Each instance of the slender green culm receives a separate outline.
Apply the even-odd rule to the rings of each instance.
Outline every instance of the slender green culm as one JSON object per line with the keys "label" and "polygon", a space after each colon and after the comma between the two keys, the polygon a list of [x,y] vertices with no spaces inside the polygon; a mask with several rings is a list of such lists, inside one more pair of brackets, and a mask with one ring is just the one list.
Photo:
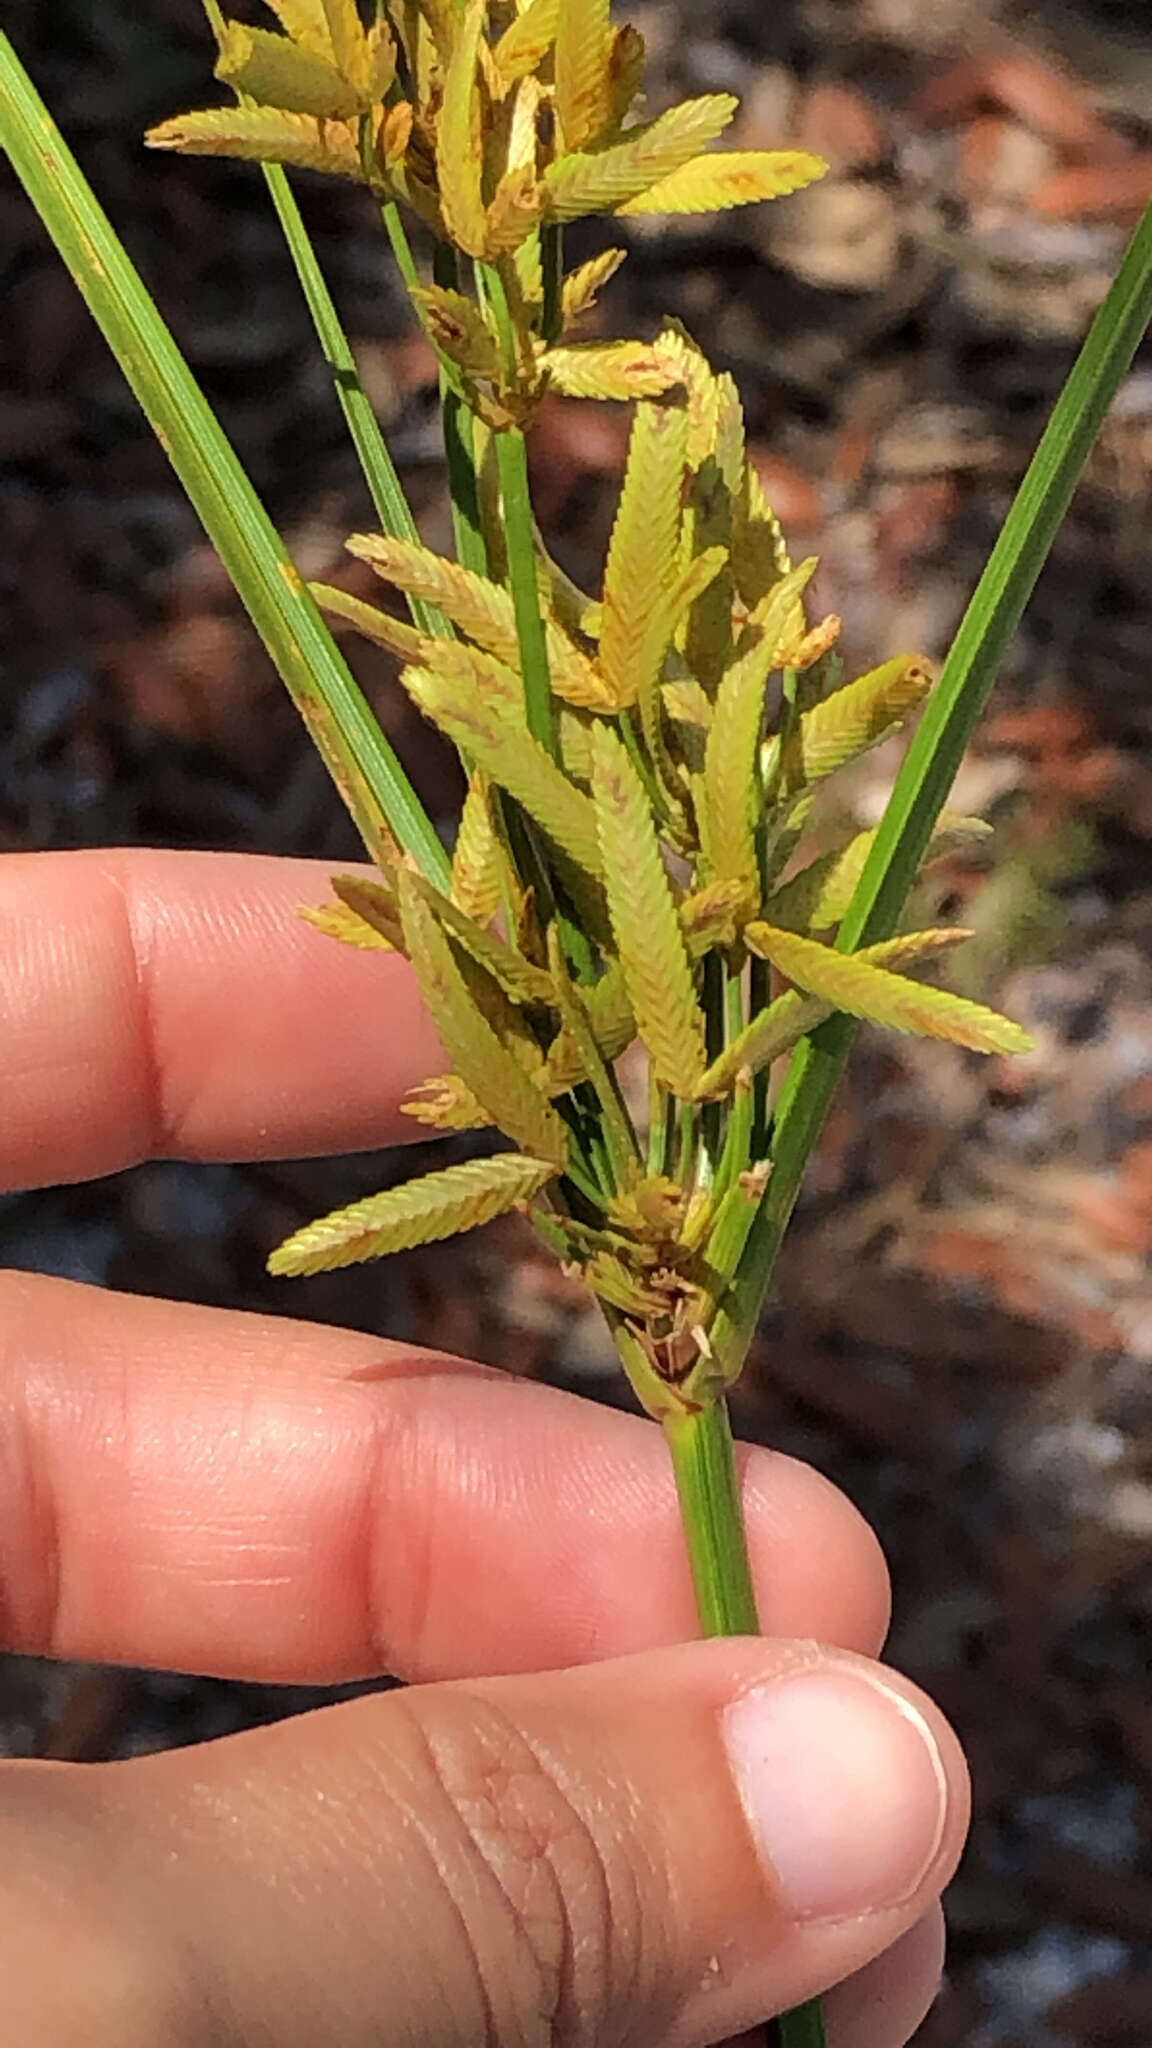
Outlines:
{"label": "slender green culm", "polygon": [[709,1637],[760,1633],[752,1582],[727,1403],[721,1399],[697,1412],[671,1415],[664,1425],[676,1479],[702,1633]]}
{"label": "slender green culm", "polygon": [[[440,384],[445,452],[457,556],[463,567],[483,576],[489,571],[488,551],[484,528],[476,438],[476,422],[460,389],[450,375],[452,365],[441,359]],[[445,289],[459,290],[460,276],[457,254],[451,246],[438,241],[434,250],[433,269],[435,283]]]}
{"label": "slender green culm", "polygon": [[[664,1426],[675,1475],[702,1635],[712,1637],[760,1633],[760,1626],[748,1557],[747,1541],[727,1403],[721,1399],[693,1414],[669,1417]],[[765,2048],[825,2048],[825,2035],[819,2002],[814,2000],[777,2017],[767,2028]]]}
{"label": "slender green culm", "polygon": [[[322,272],[285,170],[277,165],[262,166],[268,187],[335,389],[376,515],[383,531],[396,538],[416,541],[420,537],[403,486],[362,381],[354,354]],[[419,597],[409,594],[407,600],[411,618],[420,631],[435,636],[450,636],[451,628],[441,611]]]}
{"label": "slender green culm", "polygon": [[[496,451],[504,520],[509,583],[514,603],[529,732],[552,754],[556,753],[557,737],[552,702],[550,669],[537,574],[535,537],[525,436],[518,426],[510,424],[496,433]],[[517,349],[515,329],[503,279],[496,265],[481,266],[480,286],[494,318],[506,376],[514,382],[517,372]]]}

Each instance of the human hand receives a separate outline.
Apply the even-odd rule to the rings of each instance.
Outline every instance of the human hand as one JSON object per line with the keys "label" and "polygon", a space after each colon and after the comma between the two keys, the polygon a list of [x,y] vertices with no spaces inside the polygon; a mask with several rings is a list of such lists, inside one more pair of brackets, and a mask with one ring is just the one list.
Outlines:
{"label": "human hand", "polygon": [[[939,1975],[939,1894],[958,1856],[966,1819],[965,1770],[953,1735],[916,1688],[874,1664],[887,1624],[887,1583],[878,1545],[848,1502],[809,1469],[757,1448],[741,1466],[767,1640],[698,1642],[667,1454],[655,1426],[474,1365],[329,1328],[123,1296],[11,1273],[2,1280],[4,1430],[0,1434],[0,1608],[8,1647],[33,1653],[317,1684],[390,1671],[416,1683],[203,1747],[106,1766],[13,1762],[0,1767],[0,2034],[16,2048],[380,2048],[564,2042],[571,2048],[706,2048],[825,1988],[831,2048],[899,2048],[918,2023]],[[326,872],[307,862],[126,852],[7,857],[0,900],[1,1184],[10,1188],[104,1174],[149,1156],[265,1158],[388,1143],[401,1134],[397,1101],[438,1059],[403,961],[338,948],[297,919],[296,905],[322,897]]]}

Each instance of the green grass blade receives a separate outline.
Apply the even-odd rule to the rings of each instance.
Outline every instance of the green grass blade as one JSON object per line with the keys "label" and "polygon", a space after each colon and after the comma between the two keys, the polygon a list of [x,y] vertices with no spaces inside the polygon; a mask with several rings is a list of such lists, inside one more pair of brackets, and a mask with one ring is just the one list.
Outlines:
{"label": "green grass blade", "polygon": [[[419,541],[420,536],[395,465],[361,380],[356,360],[317,258],[286,171],[280,165],[264,165],[264,175],[358,459],[380,526],[391,537]],[[407,603],[414,624],[427,635],[451,636],[451,627],[437,608],[420,598],[409,597]]]}
{"label": "green grass blade", "polygon": [[[957,634],[937,686],[906,757],[837,942],[845,951],[891,935],[999,668],[1072,497],[1095,436],[1152,316],[1152,207],[1148,208],[1056,406]],[[854,1036],[855,1022],[838,1014],[802,1043],[794,1054],[778,1104],[771,1151],[773,1171],[732,1287],[712,1333],[715,1351],[733,1369],[741,1362],[759,1315],[780,1243]]]}
{"label": "green grass blade", "polygon": [[1102,422],[1152,316],[1152,206],[1139,227],[1067,381],[965,615],[911,745],[837,941],[848,951],[891,935],[1007,649],[1062,522]]}
{"label": "green grass blade", "polygon": [[306,723],[370,851],[381,858],[395,839],[440,886],[447,886],[449,863],[439,839],[244,472],[134,267],[5,35],[0,32],[0,142],[167,453],[258,632]]}

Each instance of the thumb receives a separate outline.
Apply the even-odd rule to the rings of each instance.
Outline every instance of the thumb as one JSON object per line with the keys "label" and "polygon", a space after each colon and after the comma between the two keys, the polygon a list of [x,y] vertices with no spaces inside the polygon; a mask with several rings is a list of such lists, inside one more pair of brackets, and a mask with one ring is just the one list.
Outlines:
{"label": "thumb", "polygon": [[[665,2048],[707,2048],[859,1970],[917,1922],[954,1867],[966,1819],[965,1772],[956,1743],[936,1709],[908,1684],[866,1660],[816,1646],[743,1640],[692,1645],[546,1676],[436,1685],[364,1699],[201,1749],[84,1771],[82,1796],[95,1802],[91,1896],[68,1899],[70,1943],[78,1918],[97,1954],[111,1938],[141,1943],[141,1967],[116,1974],[142,2009],[94,2007],[119,2048],[196,2040],[197,2048],[259,2040],[283,2048],[457,2048],[560,2041],[573,2048],[659,2042]],[[80,1997],[92,2048],[104,2040],[72,1967],[66,1988],[50,1970],[51,1998]],[[79,2037],[41,2017],[34,2038],[52,2044]],[[109,1904],[109,1870],[122,1870],[135,1896]],[[75,1885],[77,1829],[69,1826],[69,1881]]]}

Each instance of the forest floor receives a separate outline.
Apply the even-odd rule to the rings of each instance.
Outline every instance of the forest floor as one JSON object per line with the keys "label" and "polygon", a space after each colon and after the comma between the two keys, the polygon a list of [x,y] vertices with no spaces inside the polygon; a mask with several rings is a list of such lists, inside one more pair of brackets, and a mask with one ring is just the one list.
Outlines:
{"label": "forest floor", "polygon": [[[920,2048],[1043,2048],[1152,2039],[1152,1704],[1146,1679],[1152,1584],[1152,557],[1152,352],[1124,385],[963,775],[957,802],[995,822],[992,846],[938,871],[938,892],[977,933],[957,973],[1030,1027],[1038,1050],[1022,1062],[981,1062],[945,1046],[862,1036],[792,1231],[737,1418],[742,1432],[812,1460],[848,1491],[881,1530],[897,1589],[891,1657],[941,1699],[972,1755],[976,1804],[972,1845],[950,1896],[950,1976]],[[763,478],[796,553],[819,552],[819,605],[843,615],[849,659],[944,652],[1050,406],[1152,185],[1152,30],[1124,0],[637,0],[654,63],[653,97],[731,87],[744,99],[737,140],[750,148],[798,141],[828,156],[833,175],[800,198],[687,230],[635,223],[631,263],[604,303],[605,332],[645,332],[671,311],[738,377]],[[143,842],[349,856],[350,831],[194,521],[12,180],[0,177],[0,649],[0,849]],[[231,168],[144,158],[136,141],[148,121],[202,99],[207,59],[196,0],[153,0],[144,23],[126,0],[13,0],[11,27],[308,574],[340,574],[343,535],[366,518],[352,462],[257,180]],[[408,1169],[381,1156],[234,1169],[155,1165],[98,1185],[0,1200],[0,1259],[151,1293],[286,1313],[262,1259],[285,1230]],[[291,1310],[465,1352],[611,1400],[625,1399],[597,1321],[515,1220],[456,1246],[302,1284]],[[190,1740],[311,1704],[317,1695],[156,1675],[67,1670],[0,1662],[0,1742],[12,1751],[95,1757]],[[357,198],[307,187],[308,216],[428,539],[448,543],[432,369]],[[596,579],[627,427],[620,410],[552,402],[534,440],[540,519],[572,573]],[[458,795],[448,762],[408,710],[386,660],[354,648],[358,669],[431,805],[447,818]],[[899,755],[883,747],[860,769],[849,801],[863,824],[878,816]]]}

